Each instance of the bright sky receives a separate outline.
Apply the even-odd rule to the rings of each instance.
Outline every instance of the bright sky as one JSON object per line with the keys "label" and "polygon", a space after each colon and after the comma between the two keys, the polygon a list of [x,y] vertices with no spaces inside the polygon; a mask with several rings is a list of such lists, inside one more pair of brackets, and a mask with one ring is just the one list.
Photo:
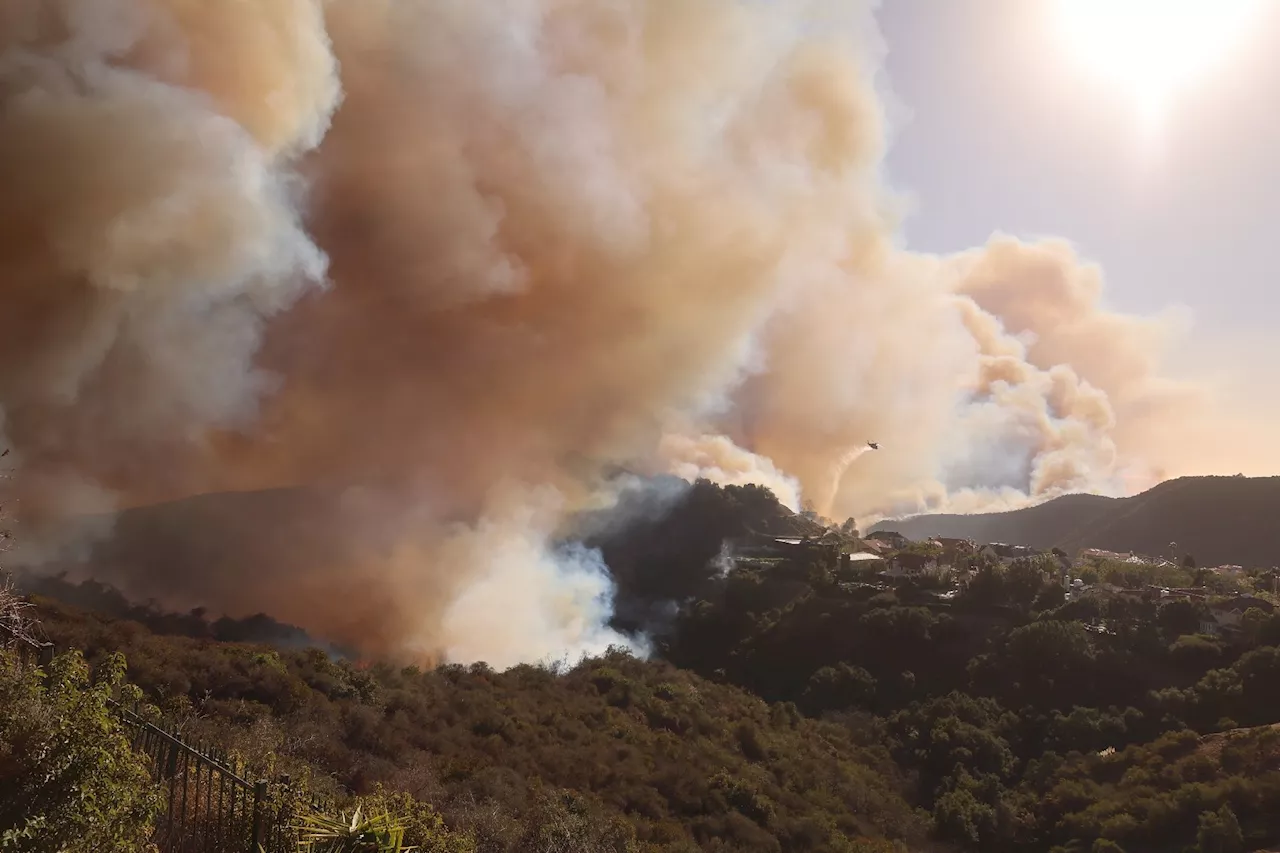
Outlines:
{"label": "bright sky", "polygon": [[[1233,373],[1269,398],[1280,391],[1280,127],[1280,0],[1261,0],[1242,12],[1241,0],[1136,0],[1151,8],[1186,6],[1184,18],[1106,16],[1117,0],[883,0],[878,18],[888,47],[888,84],[905,113],[899,116],[888,165],[891,183],[914,196],[916,208],[905,227],[908,248],[944,253],[982,244],[995,229],[1026,237],[1062,235],[1104,268],[1112,307],[1146,313],[1181,304],[1193,310],[1196,334],[1180,359]],[[1072,21],[1054,18],[1063,2],[1077,4],[1081,12]],[[1252,13],[1242,26],[1228,16]],[[1208,8],[1222,14],[1196,20]],[[1187,45],[1188,33],[1204,37]]]}

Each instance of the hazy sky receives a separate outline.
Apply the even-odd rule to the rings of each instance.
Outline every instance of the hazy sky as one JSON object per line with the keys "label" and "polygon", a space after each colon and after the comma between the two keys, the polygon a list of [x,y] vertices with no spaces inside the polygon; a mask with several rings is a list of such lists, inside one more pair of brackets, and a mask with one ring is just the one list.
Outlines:
{"label": "hazy sky", "polygon": [[1162,131],[1143,133],[1136,102],[1113,82],[1088,74],[1052,33],[1046,0],[884,0],[878,17],[888,49],[888,84],[901,109],[887,166],[893,186],[914,196],[914,210],[904,228],[909,248],[946,253],[982,243],[996,229],[1027,237],[1055,235],[1067,238],[1105,270],[1110,305],[1123,311],[1154,312],[1179,304],[1191,308],[1195,328],[1179,359],[1230,371],[1272,394],[1280,384],[1280,345],[1275,337],[1280,314],[1280,2],[1265,0],[1262,15],[1224,60],[1174,98]]}

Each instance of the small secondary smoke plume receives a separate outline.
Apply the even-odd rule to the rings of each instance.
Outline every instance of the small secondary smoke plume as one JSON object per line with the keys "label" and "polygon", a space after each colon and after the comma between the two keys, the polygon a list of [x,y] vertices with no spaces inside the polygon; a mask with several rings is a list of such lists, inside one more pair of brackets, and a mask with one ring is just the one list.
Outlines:
{"label": "small secondary smoke plume", "polygon": [[[1171,322],[1118,316],[1101,307],[1099,274],[1062,245],[1004,239],[953,258],[915,256],[893,248],[894,204],[879,182],[885,127],[873,79],[879,52],[870,2],[706,0],[202,0],[0,0],[0,406],[22,470],[18,488],[27,529],[67,545],[61,521],[81,513],[86,495],[123,508],[235,489],[254,519],[229,511],[227,495],[170,505],[163,525],[121,520],[112,542],[138,541],[157,556],[115,563],[140,591],[236,613],[265,611],[333,640],[424,657],[512,663],[621,642],[607,627],[609,585],[596,555],[553,545],[573,512],[598,504],[602,471],[618,461],[731,483],[765,482],[792,506],[813,494],[837,517],[943,506],[977,508],[1075,489],[1126,490],[1173,470],[1179,441],[1155,439],[1199,393],[1160,380],[1158,354]],[[79,541],[103,558],[105,527],[91,525]],[[881,453],[847,457],[870,436],[884,442]]]}

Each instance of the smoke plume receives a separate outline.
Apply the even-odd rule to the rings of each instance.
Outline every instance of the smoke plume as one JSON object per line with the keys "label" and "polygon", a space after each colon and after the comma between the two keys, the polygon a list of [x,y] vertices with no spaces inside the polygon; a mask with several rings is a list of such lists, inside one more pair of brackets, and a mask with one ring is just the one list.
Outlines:
{"label": "smoke plume", "polygon": [[[1100,301],[1101,275],[1061,243],[1026,244],[1005,236],[955,258],[912,255],[894,247],[895,203],[879,179],[886,127],[874,81],[880,49],[870,3],[722,0],[273,0],[0,0],[0,404],[20,468],[21,511],[32,541],[60,541],[89,494],[116,509],[176,500],[160,521],[114,533],[187,560],[94,557],[149,595],[241,613],[262,610],[333,640],[425,658],[515,663],[627,641],[608,629],[609,581],[597,555],[556,544],[567,518],[600,502],[603,471],[616,462],[726,483],[763,482],[793,507],[809,497],[834,517],[1022,503],[1072,489],[1130,490],[1172,472],[1179,441],[1153,439],[1203,394],[1161,379],[1159,353],[1176,324],[1109,313]],[[884,442],[882,452],[853,455],[868,439]]]}

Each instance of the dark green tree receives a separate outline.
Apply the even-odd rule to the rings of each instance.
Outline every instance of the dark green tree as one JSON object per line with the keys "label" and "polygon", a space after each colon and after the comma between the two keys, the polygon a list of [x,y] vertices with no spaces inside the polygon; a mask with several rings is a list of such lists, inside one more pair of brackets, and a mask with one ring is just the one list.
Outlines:
{"label": "dark green tree", "polygon": [[825,711],[845,709],[855,706],[865,706],[873,702],[877,682],[865,669],[842,662],[833,667],[824,667],[816,671],[810,679],[800,703],[805,710],[812,714],[819,714]]}
{"label": "dark green tree", "polygon": [[1201,620],[1208,614],[1204,605],[1184,599],[1164,603],[1159,609],[1157,616],[1157,623],[1167,640],[1171,641],[1182,635],[1195,634],[1200,630]]}
{"label": "dark green tree", "polygon": [[1006,572],[1005,581],[1006,593],[1010,602],[1024,608],[1030,607],[1046,584],[1045,580],[1046,562],[1043,558],[1019,558],[1012,561]]}
{"label": "dark green tree", "polygon": [[1224,805],[1215,812],[1207,811],[1200,815],[1197,836],[1197,845],[1199,853],[1241,853],[1244,846],[1243,834],[1235,814],[1229,805]]}
{"label": "dark green tree", "polygon": [[1220,662],[1222,654],[1221,644],[1211,637],[1203,635],[1189,634],[1179,637],[1169,648],[1170,658],[1174,664],[1184,671],[1198,674],[1202,674]]}
{"label": "dark green tree", "polygon": [[1043,587],[1033,603],[1033,609],[1039,612],[1050,611],[1062,606],[1066,600],[1066,590],[1058,584],[1048,584]]}

